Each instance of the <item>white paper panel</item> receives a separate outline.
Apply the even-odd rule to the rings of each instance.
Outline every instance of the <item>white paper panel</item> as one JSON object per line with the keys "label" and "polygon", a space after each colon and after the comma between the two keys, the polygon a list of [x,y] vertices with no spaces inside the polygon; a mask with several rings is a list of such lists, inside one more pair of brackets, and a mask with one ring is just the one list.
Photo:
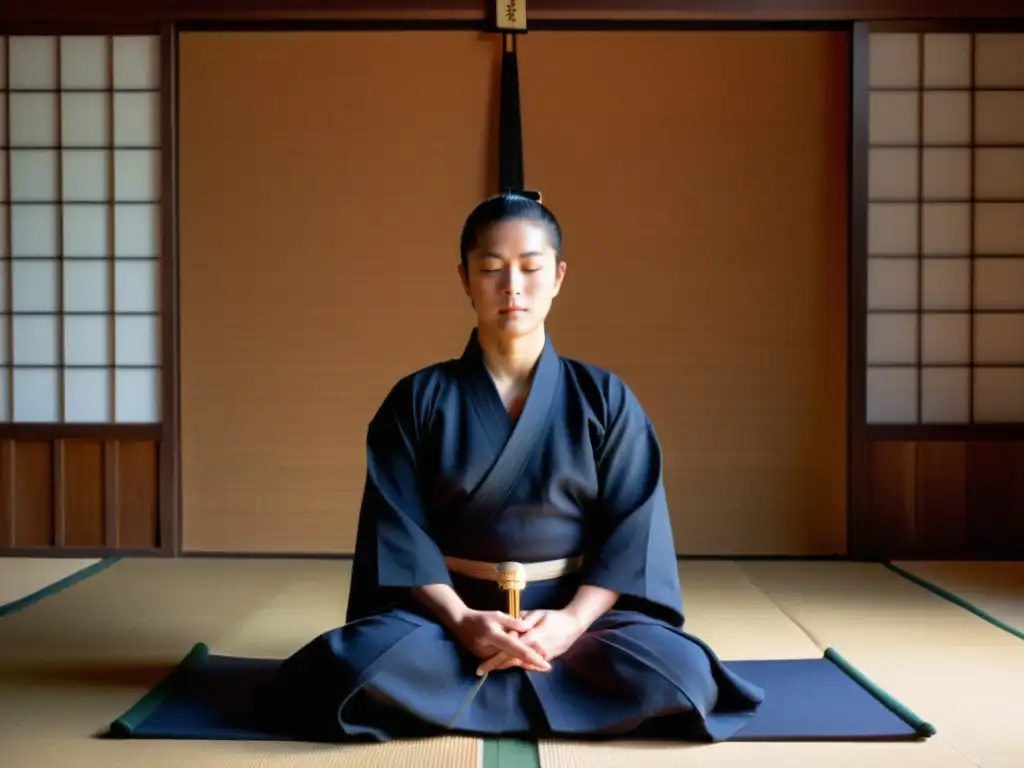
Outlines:
{"label": "white paper panel", "polygon": [[868,308],[875,310],[916,310],[918,298],[918,264],[916,259],[868,258]]}
{"label": "white paper panel", "polygon": [[159,262],[155,260],[121,260],[115,263],[115,308],[117,312],[146,312],[155,313],[159,311]]}
{"label": "white paper panel", "polygon": [[60,320],[58,316],[22,315],[12,317],[13,333],[13,364],[33,366],[33,365],[52,366],[60,362],[59,332]]}
{"label": "white paper panel", "polygon": [[116,421],[120,423],[154,423],[160,421],[160,369],[117,369],[115,373],[116,379]]}
{"label": "white paper panel", "polygon": [[971,83],[971,34],[928,33],[924,37],[924,74],[923,81],[925,86],[934,88],[969,87]]}
{"label": "white paper panel", "polygon": [[1024,91],[1008,92],[978,92],[975,96],[975,141],[979,144],[1024,144]]}
{"label": "white paper panel", "polygon": [[974,390],[974,421],[979,422],[1024,422],[1024,368],[976,368]]}
{"label": "white paper panel", "polygon": [[[975,317],[975,363],[980,364],[999,364],[1024,365],[1024,314],[1014,313],[1005,314],[980,314]],[[1024,399],[1024,389],[1019,395]]]}
{"label": "white paper panel", "polygon": [[923,153],[922,199],[964,200],[969,201],[971,197],[971,148],[925,148]]}
{"label": "white paper panel", "polygon": [[[7,179],[7,151],[3,149],[0,149],[0,179]],[[7,183],[0,184],[0,203],[5,204],[8,202],[7,195]]]}
{"label": "white paper panel", "polygon": [[117,201],[155,201],[160,199],[160,150],[116,150],[115,155],[115,192]]}
{"label": "white paper panel", "polygon": [[930,314],[922,316],[922,364],[931,364],[935,365],[950,364],[969,365],[971,360],[970,339],[970,315],[966,313],[949,314]]}
{"label": "white paper panel", "polygon": [[14,147],[47,147],[52,148],[58,146],[57,93],[16,93],[12,92],[7,94],[9,100],[10,144]]}
{"label": "white paper panel", "polygon": [[908,424],[915,423],[917,419],[917,370],[913,368],[873,368],[869,367],[867,371],[866,402],[866,421],[872,424]]}
{"label": "white paper panel", "polygon": [[61,89],[91,88],[96,89],[109,88],[110,84],[108,58],[108,41],[106,37],[98,36],[70,36],[61,38]]}
{"label": "white paper panel", "polygon": [[158,204],[115,205],[115,255],[119,257],[143,257],[150,258],[157,257],[160,252],[160,232],[159,221],[160,209]]}
{"label": "white paper panel", "polygon": [[920,81],[919,35],[911,33],[874,33],[869,37],[869,83],[871,88],[917,86]]}
{"label": "white paper panel", "polygon": [[922,253],[926,255],[943,256],[970,256],[971,246],[971,205],[967,203],[925,203],[922,207]]}
{"label": "white paper panel", "polygon": [[966,258],[949,259],[943,258],[925,258],[921,265],[922,295],[922,307],[927,310],[966,310],[970,308],[971,262]]}
{"label": "white paper panel", "polygon": [[978,203],[975,207],[975,249],[977,254],[1024,255],[1024,203]]}
{"label": "white paper panel", "polygon": [[950,144],[971,145],[971,127],[970,123],[971,107],[971,92],[966,90],[961,92],[926,92],[923,96],[923,138],[925,144]]}
{"label": "white paper panel", "polygon": [[60,419],[59,371],[55,369],[33,369],[15,369],[13,373],[14,384],[13,401],[14,420],[18,422],[39,423],[57,423]]}
{"label": "white paper panel", "polygon": [[15,89],[53,89],[57,87],[57,45],[56,38],[51,36],[21,35],[13,35],[8,38],[10,88]]}
{"label": "white paper panel", "polygon": [[10,340],[9,331],[11,317],[0,315],[0,365],[5,366],[9,366],[12,362],[12,356],[10,346]]}
{"label": "white paper panel", "polygon": [[64,307],[67,312],[108,312],[110,308],[110,272],[109,265],[102,261],[69,261],[64,261]]}
{"label": "white paper panel", "polygon": [[64,346],[65,364],[70,366],[79,365],[109,365],[113,363],[110,345],[110,336],[109,332],[110,318],[104,315],[94,316],[69,316],[64,318]]}
{"label": "white paper panel", "polygon": [[110,145],[111,134],[108,105],[109,93],[62,93],[61,98],[61,115],[62,147],[102,147]]}
{"label": "white paper panel", "polygon": [[917,92],[872,92],[869,98],[869,139],[872,144],[917,144],[919,135],[919,102]]}
{"label": "white paper panel", "polygon": [[11,226],[12,256],[20,257],[55,258],[59,256],[58,232],[58,209],[56,205],[13,205],[10,210]]}
{"label": "white paper panel", "polygon": [[867,321],[867,360],[869,365],[878,364],[913,364],[917,362],[917,340],[918,318],[916,314],[868,314]]}
{"label": "white paper panel", "polygon": [[924,368],[921,372],[921,422],[926,423],[951,423],[962,424],[970,421],[970,368]]}
{"label": "white paper panel", "polygon": [[57,312],[59,305],[58,261],[54,260],[41,260],[37,261],[16,261],[12,263],[12,280],[13,308],[15,312]]}
{"label": "white paper panel", "polygon": [[115,359],[117,364],[126,366],[145,365],[160,365],[160,328],[157,316],[122,315],[115,318],[116,339],[115,344]]}
{"label": "white paper panel", "polygon": [[113,59],[115,87],[120,89],[131,88],[157,89],[160,84],[160,59],[159,38],[152,36],[120,36],[113,39]]}
{"label": "white paper panel", "polygon": [[918,150],[911,148],[894,148],[884,147],[869,149],[869,198],[874,199],[904,200],[913,201],[918,198]]}
{"label": "white paper panel", "polygon": [[[7,205],[0,204],[0,258],[5,258],[9,257],[8,248],[8,236],[9,210]],[[1,173],[3,168],[0,168]]]}
{"label": "white paper panel", "polygon": [[111,194],[109,165],[109,152],[105,150],[64,150],[62,162],[63,192],[63,200],[71,202],[102,202],[110,199]]}
{"label": "white paper panel", "polygon": [[868,246],[870,255],[918,255],[918,225],[919,207],[915,204],[891,203],[871,203],[868,208]]}
{"label": "white paper panel", "polygon": [[[12,263],[8,260],[4,259],[0,261],[0,313],[5,313],[10,311],[8,286],[10,277],[10,271]],[[0,215],[2,215],[2,210],[0,210]]]}
{"label": "white paper panel", "polygon": [[114,92],[114,141],[116,147],[158,147],[160,143],[159,130],[160,126],[159,113],[160,100],[158,93],[144,92]]}
{"label": "white paper panel", "polygon": [[109,370],[80,370],[65,371],[65,421],[72,423],[104,423],[110,421],[112,376]]}
{"label": "white paper panel", "polygon": [[69,204],[63,207],[64,237],[64,256],[69,259],[80,258],[104,258],[110,255],[109,216],[109,206],[92,204],[83,205]]}
{"label": "white paper panel", "polygon": [[975,259],[975,308],[982,310],[1024,310],[1024,257],[1013,259]]}
{"label": "white paper panel", "polygon": [[10,185],[10,201],[15,202],[53,202],[59,199],[58,159],[57,150],[12,150],[8,156],[11,174]]}
{"label": "white paper panel", "polygon": [[976,60],[975,82],[978,87],[997,87],[1024,88],[1024,34],[1018,33],[994,34],[988,33],[976,35]]}

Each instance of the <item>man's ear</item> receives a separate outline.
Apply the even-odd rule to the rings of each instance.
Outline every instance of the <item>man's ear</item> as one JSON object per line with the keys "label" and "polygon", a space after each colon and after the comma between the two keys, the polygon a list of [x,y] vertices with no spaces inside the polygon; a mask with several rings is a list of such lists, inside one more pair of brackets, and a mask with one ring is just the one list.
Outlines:
{"label": "man's ear", "polygon": [[460,262],[457,266],[457,271],[465,293],[468,296],[470,296],[470,289],[467,271],[463,264]]}
{"label": "man's ear", "polygon": [[553,296],[557,296],[560,292],[567,269],[567,263],[563,260],[556,265],[556,279],[553,294]]}

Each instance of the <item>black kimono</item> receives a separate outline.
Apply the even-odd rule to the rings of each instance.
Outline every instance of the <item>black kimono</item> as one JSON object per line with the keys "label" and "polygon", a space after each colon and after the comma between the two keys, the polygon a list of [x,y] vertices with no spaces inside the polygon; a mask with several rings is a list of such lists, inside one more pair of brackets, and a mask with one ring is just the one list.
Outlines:
{"label": "black kimono", "polygon": [[[760,689],[731,673],[701,640],[685,633],[676,555],[662,479],[662,456],[654,429],[632,392],[615,374],[559,356],[547,340],[521,417],[511,419],[487,371],[475,331],[461,358],[434,365],[406,377],[393,388],[368,427],[368,470],[359,521],[346,624],[319,636],[285,660],[264,701],[270,726],[298,738],[320,741],[384,740],[452,733],[533,737],[626,735],[701,741],[726,740],[750,721],[764,695]],[[583,568],[562,578],[530,583],[521,596],[522,610],[565,607],[582,583],[620,592],[620,600],[544,673],[513,668],[491,672],[476,692],[478,660],[408,593],[412,586],[449,583],[470,608],[506,610],[506,597],[494,582],[449,573],[445,556],[489,562],[553,560],[583,554]]]}

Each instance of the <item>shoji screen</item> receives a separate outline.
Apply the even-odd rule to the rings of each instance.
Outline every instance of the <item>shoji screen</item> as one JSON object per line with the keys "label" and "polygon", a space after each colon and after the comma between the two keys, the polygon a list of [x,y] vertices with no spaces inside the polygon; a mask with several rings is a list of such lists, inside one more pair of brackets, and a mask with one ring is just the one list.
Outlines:
{"label": "shoji screen", "polygon": [[160,244],[160,58],[158,37],[14,35],[0,39],[0,434],[0,549],[22,551],[76,548],[154,549],[160,545],[159,473],[161,421],[161,324],[164,314],[159,304]]}
{"label": "shoji screen", "polygon": [[1024,35],[1004,34],[875,33],[871,36],[870,166],[867,419],[875,424],[1024,422]]}
{"label": "shoji screen", "polygon": [[0,157],[6,167],[0,182],[0,303],[0,351],[0,418],[23,423],[159,422],[159,315],[158,298],[159,214],[159,114],[157,41],[149,37],[9,37],[0,137],[7,150]]}

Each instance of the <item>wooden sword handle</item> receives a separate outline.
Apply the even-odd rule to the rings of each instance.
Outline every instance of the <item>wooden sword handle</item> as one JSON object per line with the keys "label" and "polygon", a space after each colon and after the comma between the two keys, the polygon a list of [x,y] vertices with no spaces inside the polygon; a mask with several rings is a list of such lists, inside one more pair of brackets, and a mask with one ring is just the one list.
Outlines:
{"label": "wooden sword handle", "polygon": [[502,562],[497,567],[497,579],[499,587],[507,592],[508,602],[508,614],[514,618],[520,618],[521,610],[520,599],[521,591],[527,587],[525,566],[516,562]]}

